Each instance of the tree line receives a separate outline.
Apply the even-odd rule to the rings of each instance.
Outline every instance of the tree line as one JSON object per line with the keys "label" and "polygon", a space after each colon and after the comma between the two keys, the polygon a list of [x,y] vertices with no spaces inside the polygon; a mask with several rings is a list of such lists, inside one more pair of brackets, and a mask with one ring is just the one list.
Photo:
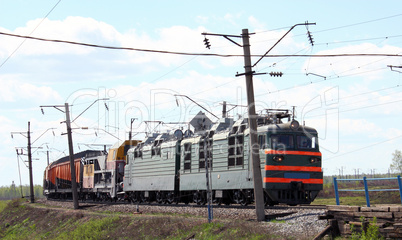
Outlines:
{"label": "tree line", "polygon": [[[18,186],[14,184],[9,185],[11,186],[1,186],[0,189],[0,200],[9,200],[17,198],[29,198],[30,194],[30,189],[29,185]],[[35,198],[38,198],[43,197],[43,189],[41,185],[34,185],[34,194]]]}

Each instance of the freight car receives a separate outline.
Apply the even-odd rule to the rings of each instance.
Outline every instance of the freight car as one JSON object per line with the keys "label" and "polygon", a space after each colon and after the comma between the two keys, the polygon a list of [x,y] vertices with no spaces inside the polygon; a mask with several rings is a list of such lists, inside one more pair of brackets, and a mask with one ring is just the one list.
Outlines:
{"label": "freight car", "polygon": [[[206,179],[209,178],[213,202],[229,204],[234,203],[246,205],[252,202],[254,198],[253,185],[253,177],[250,159],[250,153],[248,119],[240,119],[234,122],[232,118],[224,117],[210,127],[206,126],[196,129],[195,134],[188,130],[184,133],[180,130],[159,134],[152,134],[141,143],[127,152],[127,163],[125,167],[123,190],[132,202],[156,201],[159,203],[188,202],[192,201],[198,204],[205,204],[207,200],[207,188]],[[312,128],[300,125],[287,110],[271,110],[257,117],[259,153],[261,161],[265,204],[270,205],[281,203],[290,204],[308,204],[312,202],[322,188],[323,178],[317,131]],[[210,174],[206,175],[206,166]],[[204,118],[201,122],[207,122]],[[282,121],[287,118],[287,122]]]}
{"label": "freight car", "polygon": [[[74,162],[76,174],[77,190],[79,194],[79,198],[83,200],[87,199],[102,200],[116,199],[119,193],[122,189],[120,184],[123,180],[124,173],[125,157],[128,149],[133,146],[137,145],[138,141],[134,140],[128,141],[121,143],[117,143],[109,149],[109,153],[102,151],[93,151],[89,150],[74,154]],[[71,183],[71,174],[69,156],[66,156],[50,164],[46,168],[44,173],[43,194],[48,198],[71,198],[72,194]]]}

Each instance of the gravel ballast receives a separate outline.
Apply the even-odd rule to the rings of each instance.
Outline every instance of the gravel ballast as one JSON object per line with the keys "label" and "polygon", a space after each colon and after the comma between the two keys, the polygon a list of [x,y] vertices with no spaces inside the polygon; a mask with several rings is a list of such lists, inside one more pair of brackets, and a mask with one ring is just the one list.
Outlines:
{"label": "gravel ballast", "polygon": [[[265,209],[265,213],[270,219],[261,223],[271,230],[269,232],[286,237],[292,237],[304,238],[314,236],[323,230],[327,225],[327,220],[318,220],[318,215],[324,215],[326,210],[323,209],[290,207],[275,207],[273,208]],[[83,203],[79,203],[81,209],[96,211],[101,211],[127,213],[136,213],[138,209],[143,214],[166,213],[189,215],[190,216],[208,217],[207,206],[203,207],[187,205],[167,205],[163,206],[155,205],[146,205],[126,204],[120,203],[116,204],[96,203]],[[219,206],[213,206],[213,218],[221,220],[237,220],[256,221],[256,213],[253,207],[246,208]],[[45,205],[72,209],[74,204],[70,201],[54,201],[43,199],[37,201]]]}

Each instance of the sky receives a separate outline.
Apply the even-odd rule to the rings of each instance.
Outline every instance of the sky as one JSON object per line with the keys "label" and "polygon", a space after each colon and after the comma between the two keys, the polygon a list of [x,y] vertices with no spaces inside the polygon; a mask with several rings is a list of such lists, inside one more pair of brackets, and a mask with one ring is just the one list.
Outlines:
{"label": "sky", "polygon": [[[231,40],[241,45],[241,32],[248,28],[253,65],[269,48],[273,49],[252,68],[258,74],[253,77],[254,91],[257,111],[272,108],[291,109],[295,106],[295,118],[301,123],[317,129],[323,159],[322,166],[325,175],[388,173],[395,150],[401,150],[402,86],[401,74],[402,54],[402,31],[399,26],[402,21],[402,1],[246,1],[102,1],[52,0],[38,1],[0,0],[0,33],[123,48],[155,50],[191,54],[185,55],[117,49],[109,49],[21,38],[0,34],[0,186],[9,186],[13,181],[17,184],[29,184],[26,152],[28,125],[30,121],[33,165],[33,182],[41,185],[48,154],[50,163],[68,154],[65,106],[68,102],[72,121],[74,152],[109,147],[120,140],[128,139],[128,132],[132,129],[134,139],[144,139],[144,132],[173,130],[182,127],[178,122],[187,122],[202,109],[186,97],[190,98],[216,115],[221,116],[223,101],[236,105],[247,105],[245,77],[236,75],[244,72],[243,48],[221,36],[207,35],[211,48],[205,48],[203,33],[232,35]],[[239,106],[230,110],[228,114],[236,119],[246,115],[246,109]],[[282,77],[270,76],[270,72],[283,73]],[[282,40],[278,42],[295,24],[302,24],[293,28]],[[215,117],[207,113],[211,121],[217,121]],[[147,121],[163,121],[160,125]],[[314,41],[312,46],[308,32]]]}

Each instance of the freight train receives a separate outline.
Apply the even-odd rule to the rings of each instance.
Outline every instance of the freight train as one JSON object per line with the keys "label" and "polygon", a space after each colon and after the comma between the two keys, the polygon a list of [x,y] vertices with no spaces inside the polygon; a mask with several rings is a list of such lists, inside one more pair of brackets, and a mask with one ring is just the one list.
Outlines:
{"label": "freight train", "polygon": [[[232,118],[224,117],[211,125],[204,114],[199,114],[196,121],[192,121],[195,131],[178,129],[170,132],[149,134],[143,141],[126,142],[110,150],[108,154],[103,153],[96,156],[83,156],[79,161],[81,174],[79,189],[81,198],[108,198],[115,199],[119,196],[132,202],[185,203],[193,202],[199,204],[205,204],[209,192],[213,202],[220,204],[237,204],[246,205],[254,201],[252,164],[250,160],[251,148],[249,139],[250,131],[247,118],[242,118],[236,121]],[[288,110],[269,110],[257,116],[258,148],[260,160],[265,205],[273,205],[281,203],[292,205],[311,203],[323,188],[322,157],[319,148],[317,131],[313,128],[299,124]],[[68,186],[68,177],[64,176],[67,182],[61,186],[61,180],[56,181],[50,171],[62,164],[60,160],[48,166],[45,172],[45,195],[49,197],[59,197],[59,187]],[[116,149],[124,149],[119,154],[115,155]],[[111,163],[102,165],[103,161],[107,162]]]}
{"label": "freight train", "polygon": [[[87,199],[98,200],[117,199],[118,193],[122,191],[121,183],[123,179],[126,154],[129,148],[137,145],[138,141],[134,140],[127,140],[120,144],[117,143],[109,149],[109,154],[105,151],[96,151],[90,150],[84,151],[74,154],[74,167],[76,175],[77,190],[79,194],[79,198],[83,200]],[[43,193],[47,198],[71,198],[72,194],[71,183],[71,173],[69,156],[65,156],[47,166],[44,172]]]}

